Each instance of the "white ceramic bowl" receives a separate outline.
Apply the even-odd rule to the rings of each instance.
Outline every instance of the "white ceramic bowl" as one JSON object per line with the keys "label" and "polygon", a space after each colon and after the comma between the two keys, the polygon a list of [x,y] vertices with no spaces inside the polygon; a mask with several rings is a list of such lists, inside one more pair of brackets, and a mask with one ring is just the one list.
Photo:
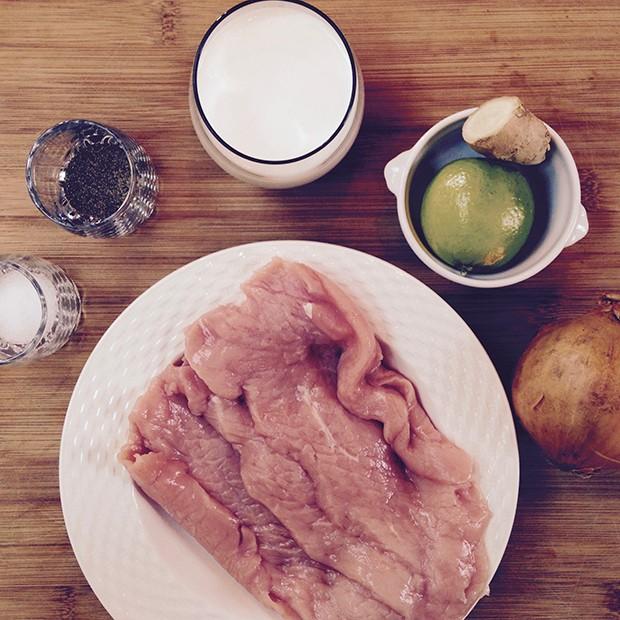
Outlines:
{"label": "white ceramic bowl", "polygon": [[[364,112],[364,82],[357,58],[341,30],[325,13],[302,0],[246,0],[228,10],[214,22],[205,34],[197,50],[190,83],[189,107],[193,127],[204,149],[219,166],[234,177],[251,184],[267,188],[288,188],[303,185],[318,179],[336,166],[351,148],[359,132]],[[260,4],[270,4],[287,10],[287,5],[294,6],[296,10],[309,12],[324,22],[333,30],[344,46],[352,72],[351,87],[348,106],[344,117],[329,138],[319,146],[304,154],[286,159],[270,160],[259,158],[235,148],[219,135],[207,117],[201,98],[198,75],[201,60],[205,44],[214,31],[237,13],[247,11]],[[308,127],[300,126],[295,129],[303,133]],[[297,111],[293,109],[288,113],[294,115]],[[252,101],[246,104],[251,109]]]}
{"label": "white ceramic bowl", "polygon": [[588,233],[588,218],[581,201],[580,183],[576,164],[566,144],[558,134],[547,125],[551,138],[551,148],[544,162],[536,166],[524,166],[520,168],[532,186],[536,203],[536,212],[534,226],[524,247],[507,267],[494,273],[470,274],[465,275],[437,258],[425,244],[419,223],[419,206],[428,183],[441,168],[452,161],[467,157],[482,157],[465,143],[460,133],[465,120],[477,108],[471,108],[446,117],[428,130],[411,149],[398,155],[387,164],[384,173],[388,188],[396,196],[398,215],[401,229],[409,245],[421,261],[438,274],[452,281],[472,287],[489,288],[508,286],[530,278],[546,267],[567,247],[582,239]]}

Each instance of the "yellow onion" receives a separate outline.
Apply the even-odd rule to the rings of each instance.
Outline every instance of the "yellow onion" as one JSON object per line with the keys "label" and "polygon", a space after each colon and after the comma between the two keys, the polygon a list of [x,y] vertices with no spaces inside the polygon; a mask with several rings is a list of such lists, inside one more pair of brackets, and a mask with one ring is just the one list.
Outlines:
{"label": "yellow onion", "polygon": [[620,294],[604,294],[598,308],[577,318],[557,322],[542,329],[530,344],[520,360],[512,386],[513,403],[516,413],[526,429],[550,459],[560,467],[587,475],[601,469],[620,469]]}

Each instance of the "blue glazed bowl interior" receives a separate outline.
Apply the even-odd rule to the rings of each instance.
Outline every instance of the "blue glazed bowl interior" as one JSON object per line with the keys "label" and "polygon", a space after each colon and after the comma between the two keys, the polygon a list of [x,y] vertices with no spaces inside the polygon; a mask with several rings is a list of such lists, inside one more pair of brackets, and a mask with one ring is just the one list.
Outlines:
{"label": "blue glazed bowl interior", "polygon": [[[510,262],[501,268],[484,273],[472,273],[466,277],[489,280],[497,276],[513,276],[531,268],[545,257],[554,246],[565,236],[568,210],[565,204],[559,209],[559,200],[565,200],[570,187],[570,165],[560,153],[552,139],[551,148],[544,162],[534,166],[527,166],[501,163],[522,173],[528,181],[533,192],[535,203],[535,213],[533,227],[524,246]],[[444,166],[453,161],[464,158],[485,158],[466,144],[462,137],[461,132],[464,120],[459,120],[442,130],[427,143],[417,159],[417,164],[410,172],[407,192],[408,200],[407,206],[409,223],[414,234],[427,253],[455,273],[459,272],[443,262],[433,254],[426,241],[420,223],[420,213],[423,196],[429,184],[434,177]],[[556,190],[563,183],[562,197]]]}

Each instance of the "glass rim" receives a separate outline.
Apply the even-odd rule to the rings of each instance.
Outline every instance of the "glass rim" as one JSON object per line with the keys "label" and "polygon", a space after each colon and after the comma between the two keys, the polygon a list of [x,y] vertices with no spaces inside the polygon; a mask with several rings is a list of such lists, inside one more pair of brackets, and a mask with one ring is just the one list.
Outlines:
{"label": "glass rim", "polygon": [[198,66],[204,47],[211,34],[228,16],[249,5],[265,2],[270,2],[275,0],[245,0],[228,9],[217,18],[206,31],[196,51],[192,71],[192,89],[193,97],[201,119],[218,142],[232,153],[244,159],[255,163],[271,165],[280,165],[294,163],[305,160],[326,148],[338,135],[343,128],[354,107],[358,87],[357,64],[350,45],[343,32],[334,21],[325,13],[316,7],[303,0],[276,0],[282,2],[299,5],[313,12],[323,19],[337,34],[343,44],[351,65],[352,79],[351,92],[346,110],[342,119],[332,134],[319,146],[302,155],[291,158],[275,160],[259,158],[247,154],[234,147],[221,137],[209,121],[204,111],[199,97],[197,80]]}
{"label": "glass rim", "polygon": [[41,286],[30,272],[16,261],[22,260],[26,258],[21,256],[13,255],[0,256],[0,278],[5,268],[11,269],[19,273],[27,279],[37,294],[41,308],[41,321],[38,329],[36,333],[30,341],[26,343],[22,351],[10,357],[4,358],[0,357],[0,366],[12,363],[21,359],[36,349],[44,334],[47,322],[48,314],[47,302]]}
{"label": "glass rim", "polygon": [[[132,157],[125,142],[131,139],[120,131],[110,126],[94,121],[86,119],[68,119],[59,122],[40,133],[33,143],[26,161],[25,175],[29,194],[35,206],[43,215],[56,224],[70,231],[81,231],[96,230],[113,220],[128,208],[134,196],[136,184],[136,178],[135,165]],[[96,127],[113,136],[116,141],[121,147],[128,161],[130,170],[130,184],[127,193],[120,206],[111,214],[96,223],[83,223],[75,224],[64,221],[56,217],[47,210],[40,199],[34,183],[33,162],[36,155],[50,137],[70,128],[81,125],[88,125]]]}

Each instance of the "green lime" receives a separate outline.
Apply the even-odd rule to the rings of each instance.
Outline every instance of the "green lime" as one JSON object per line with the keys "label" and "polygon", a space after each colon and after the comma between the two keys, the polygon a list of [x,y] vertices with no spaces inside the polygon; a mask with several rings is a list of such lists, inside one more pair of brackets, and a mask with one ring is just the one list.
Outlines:
{"label": "green lime", "polygon": [[534,217],[534,198],[526,178],[519,172],[503,165],[476,158],[467,158],[452,162],[441,169],[430,183],[423,197],[421,209],[421,226],[429,246],[440,259],[454,267],[466,271],[501,267],[511,260],[523,246],[530,232]]}

